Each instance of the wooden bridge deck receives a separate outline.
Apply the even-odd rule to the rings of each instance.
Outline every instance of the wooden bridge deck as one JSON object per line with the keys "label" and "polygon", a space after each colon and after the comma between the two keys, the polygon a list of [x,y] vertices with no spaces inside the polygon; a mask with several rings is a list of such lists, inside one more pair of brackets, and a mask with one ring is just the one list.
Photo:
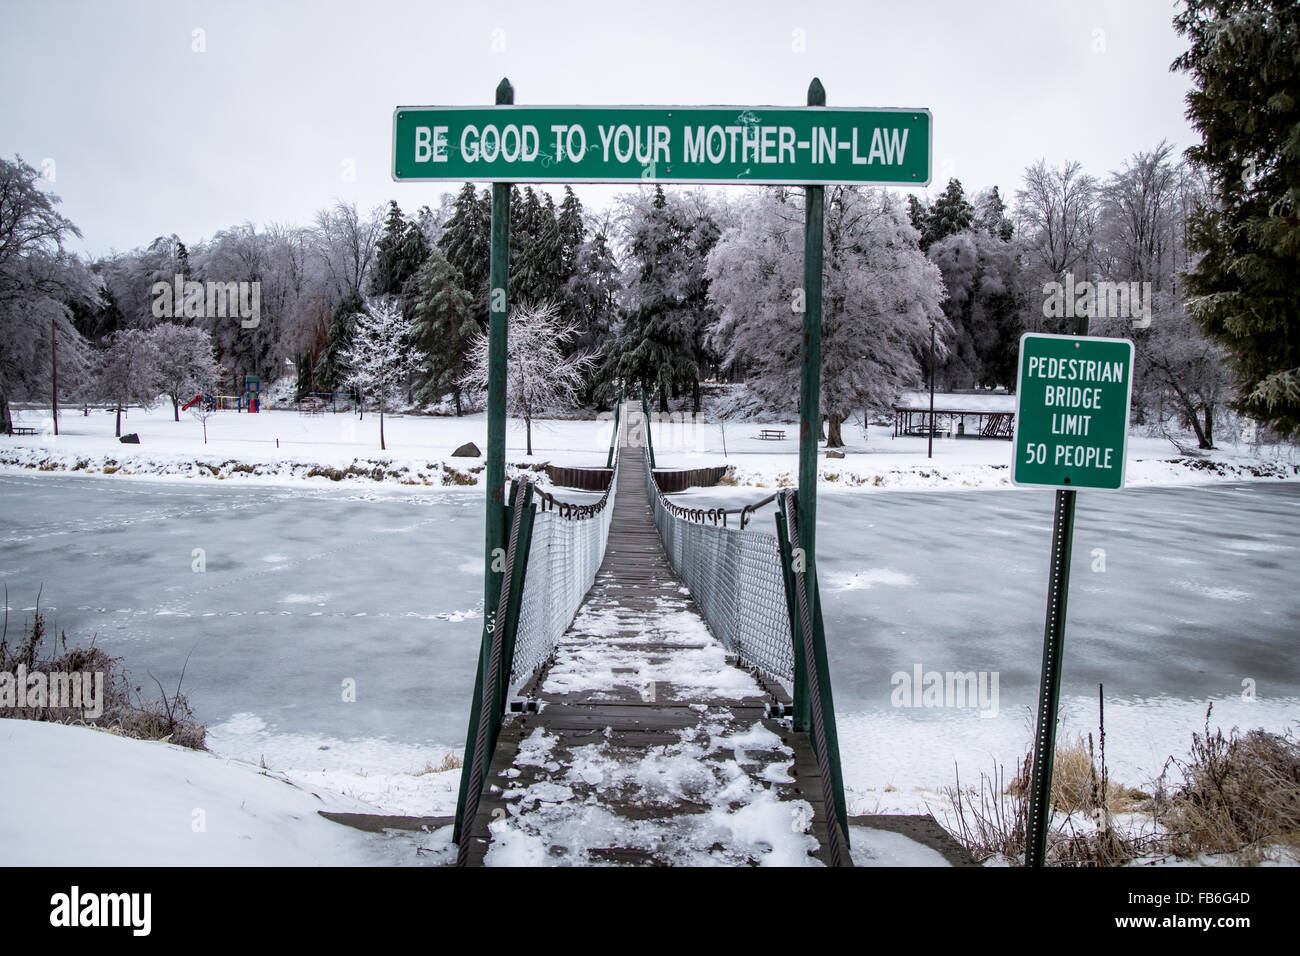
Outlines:
{"label": "wooden bridge deck", "polygon": [[694,602],[671,569],[655,526],[642,449],[624,446],[605,559],[579,613],[550,660],[523,692],[539,702],[539,712],[507,717],[471,831],[470,864],[732,864],[824,862],[825,815],[817,766],[806,735],[792,732],[789,721],[765,718],[766,703],[789,701],[782,689],[737,666],[708,630]]}

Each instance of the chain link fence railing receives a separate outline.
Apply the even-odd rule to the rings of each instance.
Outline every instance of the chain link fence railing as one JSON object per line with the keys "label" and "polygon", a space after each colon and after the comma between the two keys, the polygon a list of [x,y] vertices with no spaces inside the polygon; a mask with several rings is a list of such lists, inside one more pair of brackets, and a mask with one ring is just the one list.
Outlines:
{"label": "chain link fence railing", "polygon": [[794,666],[790,621],[777,535],[725,527],[679,516],[681,510],[665,501],[647,464],[647,474],[656,524],[673,569],[687,585],[714,635],[746,665],[756,667],[790,690],[793,684]]}
{"label": "chain link fence railing", "polygon": [[618,463],[616,458],[609,485],[598,503],[578,505],[562,502],[539,490],[540,501],[533,526],[515,641],[513,663],[508,686],[512,695],[549,659],[558,641],[573,620],[604,558],[615,497]]}

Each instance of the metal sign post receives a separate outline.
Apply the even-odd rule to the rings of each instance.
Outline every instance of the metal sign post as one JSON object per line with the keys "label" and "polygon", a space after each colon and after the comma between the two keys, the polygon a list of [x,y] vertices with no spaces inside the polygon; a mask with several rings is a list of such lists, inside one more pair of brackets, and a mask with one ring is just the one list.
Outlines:
{"label": "metal sign post", "polygon": [[[492,187],[491,228],[489,275],[489,339],[487,415],[487,452],[485,465],[486,497],[484,597],[484,622],[474,700],[481,700],[484,683],[494,677],[485,670],[490,657],[494,629],[502,623],[495,619],[503,580],[506,533],[504,492],[505,476],[506,388],[508,329],[509,247],[510,233],[510,182],[493,182]],[[476,739],[480,720],[489,721],[489,740],[494,744],[501,717],[500,713],[480,713],[478,708],[472,708],[467,736],[467,760],[469,744]],[[473,823],[462,818],[469,797],[470,773],[464,772],[461,776],[453,840],[459,841],[464,827]],[[503,78],[495,93],[497,105],[513,104],[514,90],[508,79]],[[494,699],[503,689],[499,687],[493,689]]]}
{"label": "metal sign post", "polygon": [[1088,318],[1084,316],[1074,337],[1028,333],[1021,337],[1012,477],[1014,484],[1057,487],[1054,516],[1041,673],[1026,835],[1026,867],[1041,867],[1045,864],[1051,816],[1051,793],[1077,493],[1076,487],[1114,490],[1122,488],[1132,381],[1133,344],[1129,340],[1088,337]]}

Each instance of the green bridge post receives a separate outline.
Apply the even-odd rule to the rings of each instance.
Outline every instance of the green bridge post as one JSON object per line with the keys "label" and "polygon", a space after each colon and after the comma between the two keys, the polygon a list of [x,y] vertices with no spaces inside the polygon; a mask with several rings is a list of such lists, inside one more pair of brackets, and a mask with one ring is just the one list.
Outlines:
{"label": "green bridge post", "polygon": [[[821,338],[824,211],[824,185],[805,186],[804,310],[800,402],[800,461],[798,491],[795,502],[799,541],[792,543],[792,561],[801,562],[805,573],[810,607],[814,659],[821,699],[818,703],[809,699],[807,669],[796,664],[794,694],[794,718],[796,728],[808,733],[811,727],[811,707],[820,706],[833,785],[835,807],[827,809],[838,817],[846,848],[849,837],[837,735],[816,568],[817,481],[819,468]],[[814,77],[808,89],[807,106],[826,107],[826,93],[820,80]],[[792,620],[792,638],[799,639],[800,627]],[[802,653],[796,644],[796,662]]]}
{"label": "green bridge post", "polygon": [[[489,283],[489,337],[487,427],[484,600],[484,627],[482,632],[479,665],[467,738],[465,759],[467,771],[480,719],[479,706],[484,682],[492,678],[487,673],[496,614],[503,575],[506,527],[504,494],[505,488],[506,376],[510,227],[510,183],[493,182],[492,189]],[[468,794],[469,772],[462,772],[453,839],[459,840],[462,827],[473,822],[461,820]],[[495,91],[495,104],[512,106],[515,92],[507,78],[503,78]]]}

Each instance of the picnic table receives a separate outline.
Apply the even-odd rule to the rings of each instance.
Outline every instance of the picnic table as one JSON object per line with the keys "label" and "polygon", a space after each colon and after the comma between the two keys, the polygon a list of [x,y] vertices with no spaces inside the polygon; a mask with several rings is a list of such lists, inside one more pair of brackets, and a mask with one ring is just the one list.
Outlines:
{"label": "picnic table", "polygon": [[758,436],[759,440],[785,440],[785,429],[761,429]]}
{"label": "picnic table", "polygon": [[27,426],[19,426],[15,425],[11,427],[10,434],[15,436],[20,435],[36,435],[38,431],[37,427]]}

